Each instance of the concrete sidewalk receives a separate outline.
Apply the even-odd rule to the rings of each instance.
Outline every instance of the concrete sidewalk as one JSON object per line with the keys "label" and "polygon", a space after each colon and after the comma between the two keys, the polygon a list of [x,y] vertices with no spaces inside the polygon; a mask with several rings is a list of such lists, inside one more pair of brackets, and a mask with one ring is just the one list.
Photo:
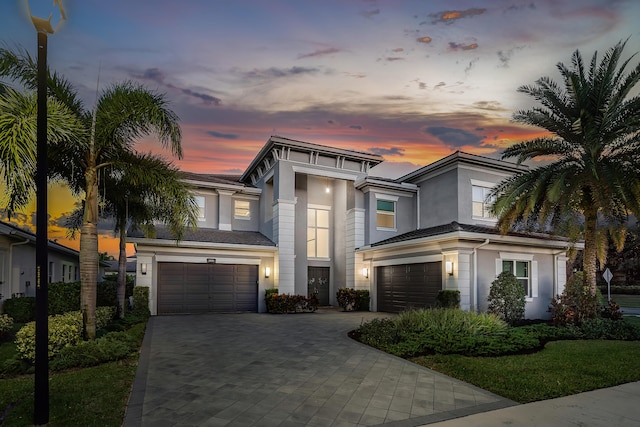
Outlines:
{"label": "concrete sidewalk", "polygon": [[635,427],[640,426],[640,382],[634,382],[614,387],[587,392],[565,397],[515,406],[503,409],[481,413],[447,421],[429,424],[430,427],[490,427],[504,425],[533,427],[534,426],[574,427],[578,426],[587,427]]}

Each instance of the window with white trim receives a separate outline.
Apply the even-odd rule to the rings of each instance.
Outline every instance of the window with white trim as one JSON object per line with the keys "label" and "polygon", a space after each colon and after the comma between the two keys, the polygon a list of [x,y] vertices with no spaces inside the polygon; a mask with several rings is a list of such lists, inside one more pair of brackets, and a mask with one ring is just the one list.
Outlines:
{"label": "window with white trim", "polygon": [[491,214],[490,210],[492,205],[495,201],[495,198],[490,196],[491,188],[472,185],[472,216],[478,218],[495,219],[495,216]]}
{"label": "window with white trim", "polygon": [[250,205],[250,200],[234,200],[234,217],[237,219],[245,219],[247,220],[251,218]]}
{"label": "window with white trim", "polygon": [[396,202],[391,200],[377,199],[376,220],[376,224],[377,228],[388,229],[396,229]]}
{"label": "window with white trim", "polygon": [[538,296],[538,262],[533,260],[533,255],[529,254],[517,254],[501,253],[501,258],[496,259],[496,276],[505,271],[511,272],[521,284],[525,291],[526,298],[529,300]]}
{"label": "window with white trim", "polygon": [[206,214],[205,207],[205,197],[203,196],[195,196],[194,199],[196,203],[197,207],[197,220],[200,221],[204,221],[206,217],[205,214]]}
{"label": "window with white trim", "polygon": [[329,223],[329,210],[312,208],[308,208],[307,225],[307,258],[329,258]]}

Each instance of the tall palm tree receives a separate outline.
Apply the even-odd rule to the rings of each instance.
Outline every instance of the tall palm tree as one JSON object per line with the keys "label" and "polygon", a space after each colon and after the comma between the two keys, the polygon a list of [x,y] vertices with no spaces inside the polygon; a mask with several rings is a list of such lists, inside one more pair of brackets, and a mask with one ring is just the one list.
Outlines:
{"label": "tall palm tree", "polygon": [[521,86],[519,91],[532,97],[541,105],[525,111],[516,112],[513,118],[517,122],[540,127],[549,131],[550,135],[515,144],[504,151],[502,158],[517,158],[518,163],[532,159],[552,160],[547,165],[537,167],[502,181],[492,192],[496,200],[492,210],[499,217],[498,225],[503,232],[514,226],[565,227],[578,220],[584,242],[583,265],[585,285],[595,294],[596,288],[596,271],[599,243],[606,241],[606,233],[610,232],[620,248],[624,243],[624,224],[629,213],[640,215],[640,97],[630,95],[640,78],[640,63],[626,73],[626,69],[633,57],[621,62],[621,56],[626,42],[620,42],[605,53],[600,62],[595,52],[587,69],[578,50],[573,55],[570,67],[559,62],[557,66],[563,81],[559,85],[548,77],[542,77],[531,86]]}
{"label": "tall palm tree", "polygon": [[[36,159],[37,99],[36,93],[19,92],[7,86],[0,88],[0,173],[6,190],[1,199],[1,203],[10,214],[27,203],[35,192],[35,182],[33,178],[36,171]],[[49,145],[53,146],[66,141],[73,141],[77,138],[82,136],[84,129],[81,122],[61,103],[50,96],[47,101],[48,116],[47,129],[47,136]]]}
{"label": "tall palm tree", "polygon": [[176,240],[182,240],[185,228],[197,226],[197,205],[190,186],[184,182],[182,173],[162,158],[151,154],[130,153],[122,158],[106,175],[104,182],[107,210],[115,218],[115,230],[119,237],[118,280],[117,284],[118,306],[120,317],[124,315],[126,281],[126,234],[128,226],[143,230],[146,235],[154,235],[157,222],[167,225]]}
{"label": "tall palm tree", "polygon": [[[67,180],[72,190],[84,196],[84,210],[80,238],[81,308],[83,312],[85,339],[95,339],[95,316],[98,263],[98,240],[97,235],[98,213],[98,184],[100,171],[122,159],[127,155],[135,152],[134,145],[140,137],[155,134],[163,147],[169,148],[174,156],[182,157],[180,129],[177,116],[169,107],[163,95],[148,90],[142,86],[129,82],[113,85],[100,93],[93,110],[85,110],[79,97],[69,82],[57,74],[48,73],[48,93],[67,106],[84,125],[86,137],[80,140],[57,145],[55,149],[49,150],[52,157],[50,172]],[[37,70],[36,63],[26,50],[13,51],[0,47],[0,75],[19,81],[29,90],[37,88]]]}

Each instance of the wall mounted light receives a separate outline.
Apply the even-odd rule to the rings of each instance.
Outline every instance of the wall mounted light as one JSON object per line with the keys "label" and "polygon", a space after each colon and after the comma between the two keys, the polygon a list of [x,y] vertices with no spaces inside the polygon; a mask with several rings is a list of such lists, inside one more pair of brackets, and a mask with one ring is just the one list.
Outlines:
{"label": "wall mounted light", "polygon": [[445,269],[447,274],[449,275],[453,275],[453,262],[451,261],[446,261],[445,264]]}
{"label": "wall mounted light", "polygon": [[265,278],[269,278],[271,274],[271,269],[270,267],[266,267],[265,270]]}
{"label": "wall mounted light", "polygon": [[369,276],[369,269],[365,267],[362,270],[362,275],[366,278],[370,277]]}
{"label": "wall mounted light", "polygon": [[145,263],[141,263],[141,273],[142,275],[146,275],[147,273],[147,264]]}

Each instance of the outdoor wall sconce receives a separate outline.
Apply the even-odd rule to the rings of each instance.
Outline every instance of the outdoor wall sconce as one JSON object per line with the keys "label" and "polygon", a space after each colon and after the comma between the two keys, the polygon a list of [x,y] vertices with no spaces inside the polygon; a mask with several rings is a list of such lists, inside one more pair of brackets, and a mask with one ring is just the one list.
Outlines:
{"label": "outdoor wall sconce", "polygon": [[369,269],[365,267],[362,270],[362,275],[366,278],[370,277],[369,276]]}
{"label": "outdoor wall sconce", "polygon": [[147,273],[147,264],[145,263],[141,263],[141,273],[142,275],[146,275]]}
{"label": "outdoor wall sconce", "polygon": [[270,267],[266,267],[265,270],[265,278],[269,278],[271,274],[271,269]]}
{"label": "outdoor wall sconce", "polygon": [[453,276],[453,262],[451,261],[446,261],[445,264],[445,269],[447,274],[451,276],[452,274]]}

